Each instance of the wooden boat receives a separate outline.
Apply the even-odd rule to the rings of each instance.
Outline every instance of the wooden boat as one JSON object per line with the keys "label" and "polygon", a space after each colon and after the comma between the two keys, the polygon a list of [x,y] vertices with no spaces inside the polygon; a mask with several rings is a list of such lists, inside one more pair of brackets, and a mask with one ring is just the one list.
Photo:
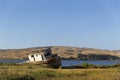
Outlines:
{"label": "wooden boat", "polygon": [[51,52],[51,48],[47,48],[49,49],[45,49],[41,50],[43,49],[39,50],[33,51],[33,53],[29,55],[28,54],[29,61],[28,62],[30,63],[42,65],[42,64],[46,64],[48,66],[56,68],[61,68],[61,61],[60,57],[56,54],[52,54]]}

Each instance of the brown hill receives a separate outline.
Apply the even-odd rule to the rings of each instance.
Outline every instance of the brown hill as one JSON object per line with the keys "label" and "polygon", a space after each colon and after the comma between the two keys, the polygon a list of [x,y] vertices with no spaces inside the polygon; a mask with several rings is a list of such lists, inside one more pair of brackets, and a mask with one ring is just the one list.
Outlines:
{"label": "brown hill", "polygon": [[[120,51],[116,51],[104,50],[99,49],[87,48],[72,47],[62,46],[51,46],[52,52],[54,54],[59,54],[61,58],[68,59],[72,59],[70,58],[75,59],[120,59]],[[32,52],[32,51],[46,48],[48,47],[34,47],[36,48],[32,48],[18,49],[10,49],[2,50],[1,48],[0,53],[0,59],[27,59],[28,54],[31,54]]]}

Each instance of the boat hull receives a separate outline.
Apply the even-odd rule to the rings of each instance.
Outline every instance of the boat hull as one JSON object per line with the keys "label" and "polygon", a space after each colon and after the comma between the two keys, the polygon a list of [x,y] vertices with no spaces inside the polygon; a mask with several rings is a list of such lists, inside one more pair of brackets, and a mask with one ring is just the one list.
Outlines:
{"label": "boat hull", "polygon": [[32,62],[29,63],[40,65],[46,65],[46,67],[61,68],[61,61],[60,57],[56,54],[55,54],[53,55],[49,58],[44,61],[40,61]]}

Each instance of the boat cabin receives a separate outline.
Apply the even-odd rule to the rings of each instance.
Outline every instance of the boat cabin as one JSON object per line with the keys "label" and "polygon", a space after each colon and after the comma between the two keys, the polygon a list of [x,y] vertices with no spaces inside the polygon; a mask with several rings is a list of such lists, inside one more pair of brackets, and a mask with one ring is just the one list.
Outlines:
{"label": "boat cabin", "polygon": [[49,57],[51,56],[51,49],[46,49],[48,50],[37,51],[33,51],[33,54],[28,55],[29,61],[30,62],[35,62],[42,61],[46,61],[48,58]]}

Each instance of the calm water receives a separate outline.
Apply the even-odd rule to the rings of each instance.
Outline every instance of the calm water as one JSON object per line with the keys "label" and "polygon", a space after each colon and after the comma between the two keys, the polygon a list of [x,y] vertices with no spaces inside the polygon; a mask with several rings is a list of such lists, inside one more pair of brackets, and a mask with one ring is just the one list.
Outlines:
{"label": "calm water", "polygon": [[120,64],[120,61],[115,60],[117,61],[104,60],[62,60],[62,66],[68,66],[75,65],[79,64],[77,65],[81,64],[86,63],[97,65],[107,65],[105,66],[109,65]]}
{"label": "calm water", "polygon": [[28,61],[26,60],[17,60],[5,59],[0,59],[0,63],[18,63]]}
{"label": "calm water", "polygon": [[[115,60],[117,61],[115,61],[103,60],[61,60],[62,64],[62,66],[68,66],[80,64],[85,63],[93,64],[98,65],[109,65],[120,64],[120,61]],[[28,60],[0,60],[0,63],[17,63],[26,61]]]}

